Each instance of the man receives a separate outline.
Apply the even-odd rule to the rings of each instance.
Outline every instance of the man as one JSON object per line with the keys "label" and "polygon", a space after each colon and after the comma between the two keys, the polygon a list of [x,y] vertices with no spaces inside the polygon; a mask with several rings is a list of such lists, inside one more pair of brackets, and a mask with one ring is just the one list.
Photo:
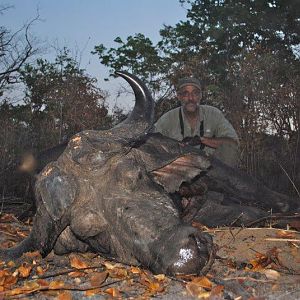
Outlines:
{"label": "man", "polygon": [[224,116],[221,111],[214,107],[200,104],[202,98],[201,85],[199,80],[195,78],[190,77],[180,79],[177,86],[177,96],[181,103],[181,107],[176,108],[166,113],[159,119],[155,125],[155,130],[169,137],[192,144],[198,144],[209,155],[213,155],[234,168],[238,163],[238,137],[233,127]]}

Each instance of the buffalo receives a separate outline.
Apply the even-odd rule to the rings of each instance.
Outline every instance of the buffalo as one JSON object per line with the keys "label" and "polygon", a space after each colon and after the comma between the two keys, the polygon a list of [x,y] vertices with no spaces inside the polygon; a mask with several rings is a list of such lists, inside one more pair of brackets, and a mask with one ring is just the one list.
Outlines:
{"label": "buffalo", "polygon": [[270,190],[254,179],[242,172],[231,168],[214,158],[208,157],[200,150],[185,144],[152,132],[154,117],[154,102],[146,86],[135,76],[126,72],[116,72],[125,79],[133,89],[136,99],[134,109],[124,121],[111,129],[102,131],[89,130],[78,133],[71,138],[67,145],[59,146],[57,159],[47,164],[38,175],[35,184],[35,195],[37,209],[31,234],[16,247],[0,250],[0,258],[5,259],[16,259],[25,252],[39,250],[44,258],[52,250],[59,255],[75,251],[79,252],[94,251],[105,257],[115,258],[124,263],[143,266],[155,273],[178,274],[198,274],[207,272],[214,259],[215,248],[211,236],[189,225],[194,220],[210,226],[227,225],[233,222],[241,224],[266,215],[271,208],[274,212],[287,212],[296,210],[299,206],[295,200]]}

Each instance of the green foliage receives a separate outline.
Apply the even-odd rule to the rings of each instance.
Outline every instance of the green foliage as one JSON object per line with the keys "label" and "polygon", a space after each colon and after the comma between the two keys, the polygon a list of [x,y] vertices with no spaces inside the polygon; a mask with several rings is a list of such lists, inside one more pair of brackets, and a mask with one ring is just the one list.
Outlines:
{"label": "green foliage", "polygon": [[28,120],[28,125],[36,138],[36,144],[37,148],[46,147],[60,142],[68,138],[73,134],[84,129],[99,128],[106,127],[111,120],[107,116],[107,109],[105,105],[105,95],[96,85],[96,80],[84,74],[84,70],[80,69],[77,63],[69,54],[68,50],[64,49],[56,58],[54,63],[42,59],[38,59],[35,66],[31,65],[26,65],[21,72],[21,78],[25,86],[25,90],[26,96],[24,100],[26,106],[30,107],[30,120]]}
{"label": "green foliage", "polygon": [[26,198],[28,186],[26,179],[30,180],[27,175],[16,172],[17,166],[26,152],[35,153],[49,148],[69,139],[73,134],[86,129],[104,129],[112,126],[113,118],[108,113],[105,102],[106,94],[96,86],[97,81],[86,74],[84,70],[79,68],[78,63],[70,55],[68,49],[63,49],[57,56],[53,62],[43,59],[38,59],[35,64],[26,64],[20,71],[20,77],[25,89],[25,96],[21,105],[12,105],[4,100],[0,106],[0,190],[3,195],[19,195]]}
{"label": "green foliage", "polygon": [[[204,81],[226,81],[229,67],[234,61],[248,52],[259,49],[263,52],[268,51],[283,58],[295,59],[293,49],[299,47],[300,41],[299,33],[300,27],[299,20],[300,2],[296,0],[256,0],[252,1],[236,0],[221,1],[209,0],[180,0],[180,3],[188,5],[186,21],[181,21],[174,26],[165,26],[160,30],[161,40],[155,46],[142,34],[137,34],[133,37],[129,36],[124,43],[120,37],[115,39],[117,47],[108,49],[103,45],[96,46],[94,53],[98,54],[101,62],[112,70],[125,69],[132,72],[144,79],[154,92],[158,92],[163,85],[169,85],[176,80],[177,74],[187,73],[198,75],[200,66],[201,75],[203,67],[207,70],[204,76]],[[194,64],[197,59],[198,63]]]}
{"label": "green foliage", "polygon": [[282,140],[293,141],[285,151],[294,159],[285,168],[290,171],[293,166],[293,174],[297,174],[296,168],[300,168],[296,153],[299,153],[300,95],[299,85],[300,79],[300,1],[296,0],[179,0],[180,4],[187,9],[186,20],[181,20],[174,26],[164,25],[160,32],[161,40],[155,45],[141,33],[129,37],[124,41],[119,37],[115,39],[116,47],[108,49],[103,45],[96,46],[94,53],[98,55],[101,63],[110,68],[111,72],[120,69],[127,70],[142,78],[151,89],[157,103],[156,112],[158,116],[167,110],[177,105],[173,87],[179,77],[191,75],[201,78],[204,88],[204,102],[221,108],[237,130],[241,138],[242,159],[245,169],[256,175],[262,173],[257,171],[259,165],[264,159],[258,155],[261,144],[260,137],[270,133],[276,135]]}
{"label": "green foliage", "polygon": [[157,70],[161,68],[162,60],[158,54],[158,49],[154,46],[150,39],[139,33],[134,36],[128,36],[125,43],[120,37],[115,38],[114,42],[118,44],[117,48],[108,49],[102,44],[95,46],[93,53],[98,55],[101,63],[109,67],[112,74],[116,70],[126,70],[134,74],[137,74],[141,79],[149,82],[149,87],[155,91],[160,88],[157,84],[158,78],[158,74]]}

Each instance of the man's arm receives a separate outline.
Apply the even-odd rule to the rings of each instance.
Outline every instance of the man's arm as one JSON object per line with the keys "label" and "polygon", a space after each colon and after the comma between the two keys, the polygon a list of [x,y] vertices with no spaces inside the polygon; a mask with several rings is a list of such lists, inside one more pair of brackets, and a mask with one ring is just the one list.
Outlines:
{"label": "man's arm", "polygon": [[236,140],[232,138],[227,137],[213,138],[205,137],[201,137],[203,138],[200,138],[201,143],[208,147],[216,149],[217,148],[222,144],[225,143],[238,144]]}
{"label": "man's arm", "polygon": [[232,125],[225,117],[223,113],[219,110],[217,108],[211,107],[208,115],[209,115],[208,121],[211,128],[211,132],[212,136],[208,137],[205,136],[201,137],[201,142],[206,146],[215,149],[219,148],[223,144],[225,144],[237,146],[239,143],[237,134]]}

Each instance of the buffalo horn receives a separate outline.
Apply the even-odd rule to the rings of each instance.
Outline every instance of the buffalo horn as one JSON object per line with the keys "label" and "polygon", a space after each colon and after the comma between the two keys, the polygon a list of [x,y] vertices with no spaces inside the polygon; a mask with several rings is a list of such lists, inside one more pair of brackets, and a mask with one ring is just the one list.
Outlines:
{"label": "buffalo horn", "polygon": [[152,127],[154,119],[154,101],[148,89],[142,81],[134,75],[124,71],[116,71],[115,74],[125,79],[130,85],[134,92],[135,98],[135,103],[134,107],[132,111],[129,115],[124,121],[117,125],[118,128],[123,127],[129,127],[131,131],[134,135],[138,135],[146,132]]}

